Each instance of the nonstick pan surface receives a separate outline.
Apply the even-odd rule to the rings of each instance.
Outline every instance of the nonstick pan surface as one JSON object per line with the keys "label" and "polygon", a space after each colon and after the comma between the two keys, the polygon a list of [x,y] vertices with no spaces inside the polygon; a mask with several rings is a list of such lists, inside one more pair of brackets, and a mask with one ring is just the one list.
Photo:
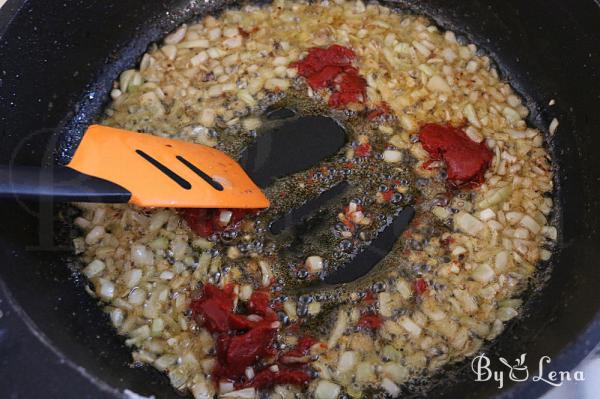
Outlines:
{"label": "nonstick pan surface", "polygon": [[[537,369],[537,360],[545,354],[553,358],[547,370],[570,370],[600,341],[600,272],[600,158],[596,155],[600,146],[600,100],[600,6],[594,1],[528,0],[461,0],[394,1],[385,4],[427,14],[443,28],[460,33],[496,60],[502,73],[528,101],[531,112],[530,123],[544,131],[555,116],[560,122],[559,130],[547,140],[558,165],[556,181],[561,235],[552,265],[544,265],[545,288],[531,294],[526,316],[514,323],[488,350],[489,357],[514,359],[526,351],[529,368]],[[95,119],[105,103],[112,83],[120,71],[132,66],[149,45],[182,22],[227,6],[230,2],[118,0],[55,1],[51,0],[9,0],[0,13],[0,162],[37,165],[63,159],[86,125]],[[56,217],[61,210],[51,204],[4,201],[1,206],[0,251],[3,257],[0,275],[0,396],[14,398],[60,397],[65,398],[114,398],[123,396],[124,389],[161,398],[178,398],[165,377],[150,368],[129,368],[130,355],[121,338],[115,335],[97,303],[84,292],[82,283],[71,274],[68,242]],[[537,397],[550,387],[544,383],[525,382],[498,390],[495,384],[474,383],[468,362],[448,368],[429,392],[429,397],[466,398],[503,397]]]}

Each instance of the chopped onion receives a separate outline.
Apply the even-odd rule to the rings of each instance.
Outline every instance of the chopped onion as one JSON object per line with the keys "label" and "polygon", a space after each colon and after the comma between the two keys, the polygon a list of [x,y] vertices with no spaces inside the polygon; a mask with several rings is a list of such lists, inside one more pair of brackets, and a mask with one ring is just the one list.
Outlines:
{"label": "chopped onion", "polygon": [[386,292],[382,292],[378,294],[378,310],[381,315],[385,317],[391,317],[392,313],[391,295]]}
{"label": "chopped onion", "polygon": [[520,220],[519,224],[524,227],[526,228],[533,233],[536,234],[541,230],[541,226],[530,216],[526,215]]}
{"label": "chopped onion", "polygon": [[220,398],[226,398],[247,399],[254,399],[256,396],[256,392],[255,388],[245,388],[245,389],[234,391],[229,392],[219,395]]}
{"label": "chopped onion", "polygon": [[310,256],[305,260],[305,265],[308,271],[313,274],[321,272],[323,268],[323,259],[319,256]]}
{"label": "chopped onion", "polygon": [[246,301],[250,299],[251,296],[253,291],[253,287],[249,284],[245,284],[240,287],[239,293],[239,297],[242,301]]}
{"label": "chopped onion", "polygon": [[86,236],[85,240],[86,244],[91,245],[98,243],[105,234],[105,228],[102,226],[95,226]]}
{"label": "chopped onion", "polygon": [[327,346],[330,349],[334,347],[339,339],[343,334],[348,324],[348,316],[345,310],[340,310],[338,313],[335,325],[330,335]]}
{"label": "chopped onion", "polygon": [[517,316],[518,314],[517,310],[511,307],[501,307],[498,311],[496,317],[500,320],[505,322]]}
{"label": "chopped onion", "polygon": [[339,359],[337,369],[337,373],[342,374],[348,372],[354,369],[355,366],[358,361],[358,354],[353,351],[347,351],[342,353]]}
{"label": "chopped onion", "polygon": [[485,222],[495,218],[496,216],[495,212],[490,208],[486,208],[479,213],[479,219]]}
{"label": "chopped onion", "polygon": [[191,388],[191,391],[194,397],[194,399],[211,399],[215,396],[214,395],[208,384],[205,382],[195,383]]}
{"label": "chopped onion", "polygon": [[382,375],[386,378],[391,380],[397,384],[401,384],[405,382],[408,378],[409,374],[407,368],[397,363],[387,363],[382,366]]}
{"label": "chopped onion", "polygon": [[407,316],[402,316],[398,321],[399,324],[408,332],[412,335],[414,336],[418,336],[420,335],[422,330],[420,326],[415,323],[412,319]]}
{"label": "chopped onion", "polygon": [[481,221],[470,214],[462,211],[454,216],[454,221],[459,229],[465,233],[474,236],[481,232],[485,226]]}
{"label": "chopped onion", "polygon": [[385,150],[383,153],[383,159],[385,162],[392,163],[396,163],[402,161],[403,156],[402,152],[401,152],[397,150]]}
{"label": "chopped onion", "polygon": [[259,260],[259,266],[261,270],[262,276],[262,286],[265,287],[269,286],[271,282],[272,275],[271,271],[270,266],[266,261],[261,260],[260,262]]}
{"label": "chopped onion", "polygon": [[248,380],[252,380],[254,378],[255,374],[254,369],[251,367],[247,367],[245,370],[245,375]]}
{"label": "chopped onion", "polygon": [[477,267],[472,274],[472,277],[477,281],[483,283],[487,283],[491,281],[495,276],[495,274],[492,268],[487,264],[482,264]]}
{"label": "chopped onion", "polygon": [[113,323],[113,326],[117,328],[121,326],[123,322],[124,318],[124,311],[118,308],[114,308],[110,313],[111,322]]}
{"label": "chopped onion", "polygon": [[233,214],[232,212],[227,210],[224,210],[220,212],[219,217],[219,223],[224,226],[228,225],[231,220]]}
{"label": "chopped onion", "polygon": [[508,262],[508,251],[501,251],[495,255],[495,267],[496,271],[501,272],[505,270],[507,266]]}
{"label": "chopped onion", "polygon": [[145,245],[137,244],[136,245],[132,245],[131,250],[131,254],[133,262],[137,265],[146,266],[152,266],[154,263],[154,255]]}
{"label": "chopped onion", "polygon": [[114,284],[110,281],[105,279],[100,279],[99,284],[99,290],[98,294],[102,299],[107,300],[112,299],[114,296],[115,288]]}
{"label": "chopped onion", "polygon": [[393,398],[394,398],[398,397],[400,393],[400,389],[394,382],[387,378],[384,378],[381,383],[381,387]]}
{"label": "chopped onion", "polygon": [[151,232],[159,231],[168,220],[170,216],[170,212],[164,210],[155,213],[152,215],[148,229]]}
{"label": "chopped onion", "polygon": [[125,284],[126,284],[128,288],[132,288],[136,286],[140,282],[142,275],[142,270],[140,269],[132,269],[125,273],[124,278]]}
{"label": "chopped onion", "polygon": [[164,371],[171,366],[177,361],[177,356],[169,354],[165,354],[157,359],[154,363],[154,365],[158,370],[163,371]]}
{"label": "chopped onion", "polygon": [[450,87],[445,79],[438,75],[433,75],[429,80],[427,84],[427,89],[433,92],[452,92],[451,87]]}
{"label": "chopped onion", "polygon": [[105,263],[97,259],[87,265],[82,271],[84,275],[88,278],[92,278],[100,274],[105,268]]}
{"label": "chopped onion", "polygon": [[340,390],[340,386],[330,381],[324,380],[320,380],[317,385],[314,395],[315,395],[315,399],[335,399],[339,396]]}
{"label": "chopped onion", "polygon": [[140,288],[135,288],[129,293],[128,297],[128,301],[133,305],[140,305],[144,303],[146,298],[146,291]]}
{"label": "chopped onion", "polygon": [[374,370],[374,365],[368,362],[361,362],[357,367],[355,373],[355,377],[357,381],[365,383],[370,383],[375,382],[376,378]]}

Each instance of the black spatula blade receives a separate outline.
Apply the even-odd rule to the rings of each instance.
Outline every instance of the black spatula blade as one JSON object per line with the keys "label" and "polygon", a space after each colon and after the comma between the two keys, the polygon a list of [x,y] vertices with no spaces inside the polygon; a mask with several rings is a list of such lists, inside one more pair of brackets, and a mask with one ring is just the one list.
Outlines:
{"label": "black spatula blade", "polygon": [[284,120],[280,126],[263,133],[242,153],[239,163],[258,186],[263,188],[269,186],[275,179],[307,169],[338,152],[346,142],[346,134],[343,128],[331,118],[320,116],[304,116],[292,119]]}
{"label": "black spatula blade", "polygon": [[332,273],[328,274],[324,279],[324,283],[331,285],[337,285],[352,282],[365,275],[375,267],[392,249],[395,243],[400,236],[408,227],[415,214],[415,209],[411,206],[407,206],[398,214],[388,226],[384,228],[370,244],[350,261]]}

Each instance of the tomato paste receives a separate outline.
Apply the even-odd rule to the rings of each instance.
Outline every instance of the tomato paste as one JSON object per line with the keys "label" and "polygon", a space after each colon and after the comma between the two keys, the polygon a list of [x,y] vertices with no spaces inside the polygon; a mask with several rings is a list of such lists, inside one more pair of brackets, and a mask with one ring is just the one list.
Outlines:
{"label": "tomato paste", "polygon": [[358,322],[359,326],[368,328],[372,329],[376,329],[380,328],[383,324],[383,321],[379,315],[373,314],[366,314],[361,316]]}
{"label": "tomato paste", "polygon": [[[244,209],[203,209],[189,208],[187,209],[180,209],[179,212],[190,228],[200,236],[205,238],[211,236],[213,233],[235,228],[240,220],[251,211]],[[223,224],[220,219],[221,211],[231,211],[232,215],[230,220],[227,224]]]}
{"label": "tomato paste", "polygon": [[422,278],[419,278],[415,280],[414,285],[414,289],[417,295],[421,295],[426,292],[427,292],[428,288],[428,284],[426,280]]}
{"label": "tomato paste", "polygon": [[[213,380],[216,384],[223,380],[234,382],[236,388],[253,387],[260,389],[268,388],[278,384],[304,385],[310,381],[311,377],[306,368],[307,356],[311,346],[317,341],[310,337],[301,337],[295,347],[285,352],[278,352],[275,348],[275,338],[280,328],[276,313],[270,305],[271,299],[269,291],[255,290],[246,304],[247,314],[234,313],[235,295],[233,285],[229,284],[222,289],[210,284],[205,284],[198,298],[192,300],[191,308],[194,319],[216,336],[216,364],[212,372]],[[250,367],[256,372],[249,380],[245,370]]]}
{"label": "tomato paste", "polygon": [[493,154],[487,146],[483,143],[477,143],[471,140],[462,129],[447,125],[427,124],[420,129],[420,140],[424,148],[429,154],[433,160],[443,160],[446,164],[448,179],[455,184],[460,185],[466,184],[475,185],[480,184],[483,180],[484,175],[493,158]]}
{"label": "tomato paste", "polygon": [[328,102],[331,107],[338,108],[342,108],[351,103],[363,103],[366,98],[366,81],[358,74],[358,70],[351,65],[356,56],[352,50],[342,46],[335,44],[327,48],[311,48],[305,58],[293,64],[298,70],[299,75],[304,77],[311,88],[315,90],[328,88],[332,91]]}

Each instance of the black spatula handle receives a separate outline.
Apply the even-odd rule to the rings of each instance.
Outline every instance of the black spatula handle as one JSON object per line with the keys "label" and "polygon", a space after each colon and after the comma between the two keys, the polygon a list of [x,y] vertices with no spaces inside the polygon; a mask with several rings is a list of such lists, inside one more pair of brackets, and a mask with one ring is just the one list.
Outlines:
{"label": "black spatula handle", "polygon": [[92,202],[115,203],[127,203],[132,195],[128,190],[112,182],[81,173],[67,167],[56,166],[45,168],[26,166],[18,166],[12,167],[0,165],[0,198],[12,198],[17,197],[23,199],[51,198],[59,202]]}

